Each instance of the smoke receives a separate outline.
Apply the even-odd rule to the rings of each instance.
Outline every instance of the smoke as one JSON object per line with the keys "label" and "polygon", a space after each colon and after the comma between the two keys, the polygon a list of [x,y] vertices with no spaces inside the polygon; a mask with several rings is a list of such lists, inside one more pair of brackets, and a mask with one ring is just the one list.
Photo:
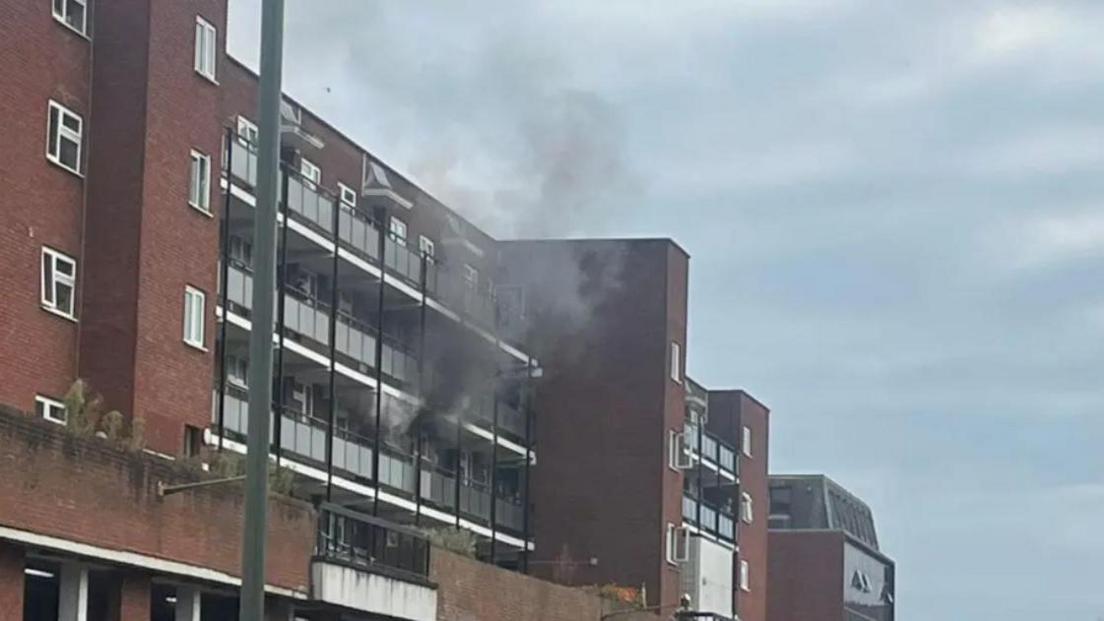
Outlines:
{"label": "smoke", "polygon": [[535,238],[568,237],[605,228],[615,215],[641,195],[641,182],[628,163],[624,130],[616,108],[596,93],[573,89],[538,96],[510,130],[512,148],[495,155],[491,164],[468,161],[486,156],[478,154],[466,159],[452,145],[412,163],[412,173],[444,202],[498,238]]}

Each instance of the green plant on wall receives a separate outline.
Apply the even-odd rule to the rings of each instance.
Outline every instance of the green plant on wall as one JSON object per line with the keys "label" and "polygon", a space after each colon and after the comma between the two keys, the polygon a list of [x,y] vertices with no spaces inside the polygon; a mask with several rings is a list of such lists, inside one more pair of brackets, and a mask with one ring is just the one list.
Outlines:
{"label": "green plant on wall", "polygon": [[103,396],[93,392],[86,381],[78,378],[71,385],[64,398],[67,416],[67,430],[74,435],[82,437],[94,436],[104,438],[131,451],[138,451],[144,448],[144,420],[137,417],[126,418],[118,409],[103,413]]}

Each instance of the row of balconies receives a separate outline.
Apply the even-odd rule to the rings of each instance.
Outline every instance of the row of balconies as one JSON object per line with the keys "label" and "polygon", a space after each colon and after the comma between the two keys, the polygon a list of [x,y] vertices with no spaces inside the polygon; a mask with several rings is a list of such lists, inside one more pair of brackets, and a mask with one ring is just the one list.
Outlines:
{"label": "row of balconies", "polygon": [[[306,338],[308,345],[328,356],[330,348],[330,324],[333,314],[329,304],[287,286],[284,296],[284,328]],[[338,311],[334,334],[334,351],[351,361],[354,368],[375,368],[377,329],[347,313]],[[418,361],[416,355],[397,340],[384,335],[381,367],[384,374],[404,387],[418,386]],[[253,278],[251,270],[242,262],[231,260],[227,270],[226,294],[232,310],[238,311],[247,317],[252,306]]]}
{"label": "row of balconies", "polygon": [[[419,495],[422,501],[443,511],[454,513],[459,502],[459,513],[489,523],[491,496],[488,485],[462,473],[458,499],[455,471],[422,456],[420,468],[416,467],[414,455],[396,446],[381,441],[379,461],[379,485],[408,497]],[[280,417],[279,445],[285,456],[316,467],[326,468],[328,424],[326,420],[289,408],[284,408]],[[332,450],[332,461],[335,474],[363,483],[373,483],[373,455],[374,439],[345,428],[335,427]],[[228,386],[224,398],[224,431],[242,438],[246,436],[248,424],[248,403],[245,391],[235,386]],[[523,531],[523,510],[520,491],[500,489],[496,499],[495,521],[499,526],[519,533]],[[399,400],[384,394],[382,402],[385,410],[404,407]],[[218,420],[218,396],[216,391],[213,419]],[[269,428],[275,434],[274,421]]]}
{"label": "row of balconies", "polygon": [[[423,287],[427,294],[484,328],[493,332],[496,328],[498,311],[493,293],[467,280],[462,272],[413,250],[396,240],[386,243],[381,262],[379,225],[371,215],[337,200],[311,182],[285,170],[287,215],[329,239],[335,239],[340,247],[378,266],[382,263],[390,274],[419,289]],[[231,176],[251,188],[256,184],[256,155],[249,146],[235,140],[231,142]]]}
{"label": "row of balconies", "polygon": [[721,471],[728,473],[735,477],[739,474],[737,452],[733,446],[708,431],[704,431],[699,442],[699,428],[697,424],[687,422],[685,427],[684,438],[685,445],[691,453],[718,466]]}

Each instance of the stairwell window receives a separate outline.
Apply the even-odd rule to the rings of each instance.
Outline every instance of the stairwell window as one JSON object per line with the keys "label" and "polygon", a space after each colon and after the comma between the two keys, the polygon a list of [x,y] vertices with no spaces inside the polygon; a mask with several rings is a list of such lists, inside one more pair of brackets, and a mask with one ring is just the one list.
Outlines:
{"label": "stairwell window", "polygon": [[201,17],[196,16],[194,65],[195,71],[214,83],[216,79],[217,28]]}
{"label": "stairwell window", "polygon": [[753,500],[750,494],[744,492],[741,494],[740,513],[741,520],[746,523],[751,524],[754,519]]}
{"label": "stairwell window", "polygon": [[196,150],[191,150],[191,156],[189,186],[189,205],[211,216],[210,205],[210,189],[211,167],[210,157]]}
{"label": "stairwell window", "polygon": [[186,344],[205,351],[205,304],[206,296],[204,292],[191,286],[186,286],[184,296],[184,316],[183,339]]}
{"label": "stairwell window", "polygon": [[51,312],[75,320],[75,295],[77,264],[74,259],[60,252],[47,247],[42,248],[41,301],[42,307]]}
{"label": "stairwell window", "polygon": [[36,414],[49,421],[63,425],[67,425],[67,412],[64,403],[54,399],[40,395],[36,395],[35,400]]}
{"label": "stairwell window", "polygon": [[739,586],[742,591],[750,592],[750,566],[748,561],[741,558],[739,568]]}
{"label": "stairwell window", "polygon": [[64,25],[82,35],[87,36],[87,0],[53,0],[53,8],[52,10],[54,18]]}
{"label": "stairwell window", "polygon": [[48,128],[47,159],[52,162],[76,174],[81,176],[81,155],[83,124],[83,118],[51,99],[48,106]]}
{"label": "stairwell window", "polygon": [[742,427],[741,450],[746,457],[752,457],[752,430],[747,425]]}

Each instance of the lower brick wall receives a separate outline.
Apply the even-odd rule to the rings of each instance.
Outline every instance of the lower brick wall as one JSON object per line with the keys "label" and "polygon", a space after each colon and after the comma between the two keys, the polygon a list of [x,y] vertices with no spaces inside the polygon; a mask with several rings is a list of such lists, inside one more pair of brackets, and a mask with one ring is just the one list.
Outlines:
{"label": "lower brick wall", "polygon": [[[221,485],[159,498],[156,492],[157,482],[178,483],[199,480],[203,475],[191,467],[138,452],[129,452],[100,439],[72,437],[60,426],[0,407],[0,520],[0,525],[116,550],[135,552],[239,575],[242,520],[244,501],[240,484]],[[309,563],[315,536],[316,514],[308,504],[275,496],[269,502],[268,583],[305,592],[309,583]]]}
{"label": "lower brick wall", "polygon": [[581,590],[559,585],[499,568],[443,550],[434,548],[432,558],[431,579],[439,584],[438,603],[438,621],[597,621],[602,615],[602,599]]}

